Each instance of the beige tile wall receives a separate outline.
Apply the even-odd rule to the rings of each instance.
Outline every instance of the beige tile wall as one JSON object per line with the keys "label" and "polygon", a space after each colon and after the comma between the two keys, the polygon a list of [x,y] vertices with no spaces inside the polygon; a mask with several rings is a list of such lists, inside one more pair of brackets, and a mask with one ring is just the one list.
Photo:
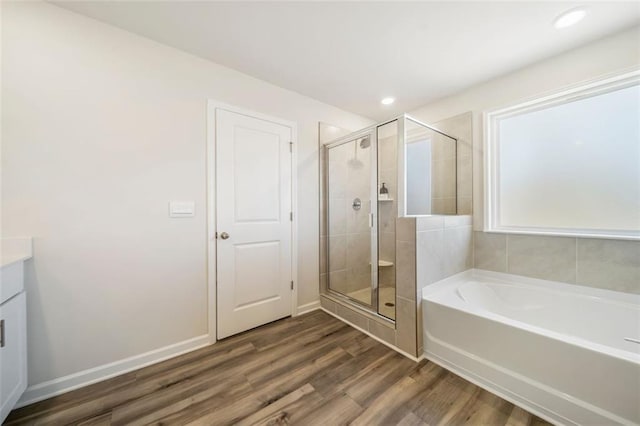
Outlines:
{"label": "beige tile wall", "polygon": [[433,124],[434,127],[457,139],[457,215],[467,215],[472,214],[472,181],[473,171],[472,164],[473,130],[472,113],[468,112],[438,122]]}
{"label": "beige tile wall", "polygon": [[473,242],[472,215],[459,215],[457,216],[425,216],[416,218],[416,279],[415,294],[417,318],[417,336],[418,352],[422,354],[422,310],[421,299],[422,289],[426,286],[442,279],[471,268],[473,264]]}
{"label": "beige tile wall", "polygon": [[327,190],[325,180],[326,176],[325,169],[327,166],[323,148],[325,144],[350,133],[349,130],[340,128],[329,124],[320,122],[318,130],[319,150],[319,179],[320,197],[319,201],[320,213],[320,224],[319,222],[320,236],[319,265],[320,275],[320,294],[326,292],[328,283],[327,240],[327,224],[328,220],[326,200],[327,200]]}
{"label": "beige tile wall", "polygon": [[439,216],[417,217],[417,291],[420,292],[425,286],[473,267],[473,244],[472,219],[471,215],[458,216]]}
{"label": "beige tile wall", "polygon": [[396,218],[396,224],[397,236],[395,244],[397,253],[396,278],[397,282],[396,303],[396,319],[394,324],[346,302],[329,294],[321,294],[321,306],[341,318],[371,333],[382,340],[413,356],[418,356],[418,329],[419,325],[417,308],[416,275],[416,218]]}
{"label": "beige tile wall", "polygon": [[396,274],[396,306],[397,346],[408,353],[417,354],[417,325],[416,296],[416,218],[396,218],[396,259],[397,263]]}
{"label": "beige tile wall", "polygon": [[[328,160],[329,174],[328,200],[329,228],[329,254],[328,263],[330,284],[333,289],[345,294],[370,287],[371,278],[370,259],[371,255],[370,234],[368,219],[370,200],[370,185],[371,147],[362,148],[355,141],[331,149]],[[352,207],[354,198],[361,199],[361,207],[358,211]]]}
{"label": "beige tile wall", "polygon": [[[382,281],[380,285],[390,285],[397,280],[398,272],[397,267],[402,266],[402,280],[406,292],[400,297],[396,296],[396,319],[395,324],[348,303],[327,293],[327,261],[326,257],[327,229],[326,225],[331,219],[338,230],[343,222],[345,230],[359,228],[354,219],[351,223],[347,212],[328,219],[326,202],[328,198],[324,182],[324,171],[326,160],[321,157],[320,162],[321,175],[320,180],[321,234],[320,245],[320,298],[321,306],[328,311],[413,356],[417,356],[417,325],[415,293],[415,226],[407,225],[401,228],[403,241],[399,242],[396,237],[396,202],[391,203],[387,213],[381,209],[380,238],[386,238],[384,250],[380,254],[382,259],[395,261],[396,251],[401,245],[404,262],[395,265],[392,280]],[[349,133],[320,122],[320,149],[323,144]],[[389,183],[390,196],[395,199],[396,177],[387,174],[382,177]],[[341,267],[339,256],[343,251],[340,245],[331,248],[338,253],[330,255],[337,267]],[[347,270],[338,269],[331,272],[333,280],[346,279],[346,273],[339,274]],[[347,240],[346,251],[358,249],[349,245]],[[345,183],[345,200],[350,187]],[[346,265],[349,261],[347,256],[342,262]],[[406,219],[414,224],[416,219]],[[395,150],[396,144],[389,144]],[[386,149],[393,149],[388,145]]]}
{"label": "beige tile wall", "polygon": [[640,242],[634,241],[582,238],[489,233],[476,231],[474,235],[474,266],[480,269],[517,274],[530,277],[640,294]]}
{"label": "beige tile wall", "polygon": [[431,185],[432,203],[431,214],[456,215],[457,202],[456,195],[457,191],[456,162],[456,143],[450,138],[435,132],[430,132],[431,136],[432,155],[431,160],[431,176],[432,180]]}
{"label": "beige tile wall", "polygon": [[430,141],[431,157],[430,171],[431,181],[431,214],[448,215],[455,215],[457,206],[457,177],[456,150],[457,144],[455,140],[425,127],[412,123],[407,130],[408,143],[424,143],[425,138]]}
{"label": "beige tile wall", "polygon": [[606,288],[626,292],[640,294],[640,241],[609,240],[601,239],[581,239],[576,240],[577,247],[576,280],[577,284],[594,287]]}
{"label": "beige tile wall", "polygon": [[390,267],[379,268],[379,287],[395,287],[396,267],[396,254],[395,219],[397,214],[397,134],[379,139],[378,144],[378,179],[379,183],[378,192],[383,181],[389,193],[389,197],[393,201],[378,201],[378,221],[379,225],[378,230],[379,241],[378,250],[380,260],[391,261],[394,265]]}

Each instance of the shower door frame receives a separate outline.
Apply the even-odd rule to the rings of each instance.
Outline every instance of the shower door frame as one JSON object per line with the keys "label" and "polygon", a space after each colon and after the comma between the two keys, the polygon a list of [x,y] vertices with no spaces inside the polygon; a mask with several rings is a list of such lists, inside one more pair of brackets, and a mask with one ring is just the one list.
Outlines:
{"label": "shower door frame", "polygon": [[[379,299],[378,234],[379,230],[378,211],[378,129],[387,124],[397,121],[397,188],[396,198],[397,206],[396,218],[415,217],[415,215],[408,215],[406,211],[406,153],[405,146],[407,138],[406,120],[411,121],[430,130],[448,137],[455,141],[456,163],[456,208],[457,210],[458,163],[458,138],[448,134],[405,113],[381,122],[369,126],[336,139],[320,146],[320,204],[324,210],[320,215],[320,224],[326,233],[326,243],[324,249],[320,243],[320,252],[324,254],[325,262],[323,267],[321,255],[319,260],[321,268],[320,275],[326,274],[326,281],[320,281],[320,295],[324,294],[374,315],[381,320],[395,325],[396,321],[379,313]],[[371,203],[370,207],[374,225],[371,232],[372,304],[368,305],[330,288],[330,261],[329,257],[330,245],[329,208],[329,168],[328,155],[329,149],[358,139],[369,135],[372,144],[371,183]],[[396,283],[396,301],[397,299],[397,281]]]}
{"label": "shower door frame", "polygon": [[[324,169],[324,194],[326,207],[325,226],[327,233],[327,240],[325,250],[327,281],[326,291],[332,296],[355,304],[378,316],[378,294],[378,231],[377,180],[378,174],[377,165],[378,155],[377,124],[375,124],[345,136],[323,145]],[[329,149],[369,136],[371,142],[370,165],[370,201],[369,211],[370,237],[371,291],[371,306],[331,288],[330,268],[330,244],[331,230],[329,222],[330,213],[329,194],[330,189],[329,182]]]}

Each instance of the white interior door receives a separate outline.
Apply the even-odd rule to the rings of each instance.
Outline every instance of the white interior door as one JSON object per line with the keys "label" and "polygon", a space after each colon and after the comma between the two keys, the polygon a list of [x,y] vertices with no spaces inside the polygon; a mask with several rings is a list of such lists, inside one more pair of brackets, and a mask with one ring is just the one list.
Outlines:
{"label": "white interior door", "polygon": [[217,283],[217,335],[220,339],[290,315],[292,311],[292,224],[291,220],[292,202],[292,174],[291,155],[292,128],[263,118],[258,118],[221,109],[216,110],[216,179]]}

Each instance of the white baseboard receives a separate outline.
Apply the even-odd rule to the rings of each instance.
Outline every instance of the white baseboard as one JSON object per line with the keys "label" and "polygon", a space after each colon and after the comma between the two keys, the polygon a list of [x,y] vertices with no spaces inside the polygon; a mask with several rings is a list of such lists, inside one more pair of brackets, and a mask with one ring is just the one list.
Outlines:
{"label": "white baseboard", "polygon": [[296,316],[311,312],[320,309],[320,301],[319,300],[298,306],[296,310]]}
{"label": "white baseboard", "polygon": [[34,385],[29,386],[17,403],[16,408],[24,406],[64,393],[114,377],[140,368],[145,367],[206,346],[212,343],[208,334],[190,339],[121,360],[82,371]]}

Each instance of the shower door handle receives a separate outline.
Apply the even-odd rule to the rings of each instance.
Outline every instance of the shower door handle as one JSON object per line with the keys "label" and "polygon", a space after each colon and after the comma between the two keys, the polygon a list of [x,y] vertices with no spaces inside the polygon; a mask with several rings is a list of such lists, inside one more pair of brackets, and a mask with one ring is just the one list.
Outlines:
{"label": "shower door handle", "polygon": [[369,227],[372,228],[373,228],[374,222],[373,217],[373,213],[369,213],[368,215]]}

